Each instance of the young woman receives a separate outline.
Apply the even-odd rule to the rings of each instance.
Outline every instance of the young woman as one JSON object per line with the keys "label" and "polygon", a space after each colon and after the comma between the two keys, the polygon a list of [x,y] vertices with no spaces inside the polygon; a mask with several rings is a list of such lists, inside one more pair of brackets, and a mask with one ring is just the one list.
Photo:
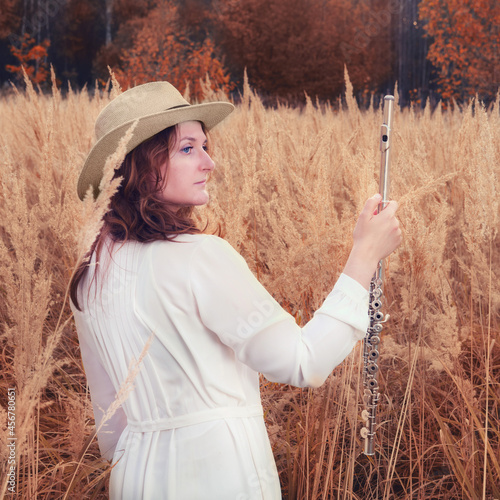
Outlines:
{"label": "young woman", "polygon": [[[281,499],[279,480],[264,423],[259,391],[259,371],[272,381],[304,387],[318,387],[365,334],[368,324],[368,285],[379,261],[400,245],[401,235],[395,213],[398,204],[391,202],[379,215],[373,215],[381,198],[377,195],[368,200],[355,227],[353,247],[342,276],[308,325],[301,329],[254,277],[241,256],[228,243],[218,237],[201,233],[190,217],[194,206],[208,203],[207,180],[215,166],[207,150],[206,132],[227,116],[234,107],[226,102],[189,105],[168,82],[156,82],[138,86],[121,94],[103,109],[96,122],[97,142],[89,154],[79,180],[78,191],[81,199],[91,186],[96,197],[105,162],[129,127],[135,125],[127,156],[115,175],[124,177],[118,192],[114,195],[101,232],[93,248],[90,261],[79,268],[71,285],[71,296],[84,366],[90,389],[101,453],[113,463],[110,481],[110,499],[230,500]],[[134,381],[134,387],[120,408],[101,427],[101,421],[127,376],[132,361],[139,358],[149,338],[153,338]]]}

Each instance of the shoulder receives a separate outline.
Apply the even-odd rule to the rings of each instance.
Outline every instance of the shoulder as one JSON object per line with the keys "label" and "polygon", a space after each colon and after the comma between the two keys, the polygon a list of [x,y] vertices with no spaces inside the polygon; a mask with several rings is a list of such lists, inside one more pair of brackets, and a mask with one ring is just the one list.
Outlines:
{"label": "shoulder", "polygon": [[[246,261],[232,245],[224,239],[214,235],[204,235],[206,236],[197,246],[194,255],[205,260],[218,262],[220,260],[228,264],[232,262],[237,262],[240,264],[244,263],[246,266]],[[201,261],[201,259],[197,259],[197,263]]]}
{"label": "shoulder", "polygon": [[204,234],[180,234],[169,240],[158,240],[147,244],[148,248],[150,254],[162,254],[174,252],[181,248],[183,253],[195,251],[194,250],[209,236]]}
{"label": "shoulder", "polygon": [[217,252],[235,253],[239,255],[233,247],[225,240],[215,235],[203,234],[183,234],[177,236],[175,239],[167,241],[156,241],[150,244],[150,255],[177,254],[184,256],[192,256],[198,253]]}
{"label": "shoulder", "polygon": [[157,241],[149,244],[146,260],[149,265],[152,272],[161,274],[163,269],[171,270],[174,267],[185,275],[197,271],[201,266],[205,268],[240,266],[246,266],[246,262],[236,250],[225,240],[215,235],[199,234],[185,234],[181,235],[170,241]]}

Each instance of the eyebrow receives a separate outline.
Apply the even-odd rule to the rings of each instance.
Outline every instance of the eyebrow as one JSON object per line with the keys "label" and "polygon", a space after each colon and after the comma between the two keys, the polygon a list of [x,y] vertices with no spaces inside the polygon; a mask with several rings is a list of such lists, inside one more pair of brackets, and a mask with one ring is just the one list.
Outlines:
{"label": "eyebrow", "polygon": [[[178,141],[181,142],[185,140],[196,142],[197,140],[196,138],[188,136],[184,136]],[[206,137],[205,140],[202,142],[207,142],[207,141]]]}

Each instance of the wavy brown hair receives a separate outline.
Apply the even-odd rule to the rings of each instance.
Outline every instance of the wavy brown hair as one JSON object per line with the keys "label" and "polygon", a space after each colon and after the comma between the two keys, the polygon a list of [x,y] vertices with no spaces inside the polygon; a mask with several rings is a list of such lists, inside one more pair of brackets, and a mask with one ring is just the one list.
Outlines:
{"label": "wavy brown hair", "polygon": [[[77,309],[81,310],[77,297],[78,285],[87,272],[91,257],[95,251],[98,259],[105,240],[108,236],[114,242],[124,242],[128,241],[151,242],[159,240],[170,240],[179,234],[186,233],[193,234],[202,232],[196,225],[192,218],[193,206],[182,207],[175,212],[167,205],[160,195],[167,181],[164,166],[168,164],[169,154],[175,144],[177,137],[177,126],[172,126],[160,132],[138,146],[128,153],[120,167],[115,171],[114,178],[122,177],[123,179],[117,191],[111,198],[109,211],[105,214],[102,228],[86,257],[76,270],[70,284],[70,297]],[[203,132],[207,133],[202,123]]]}

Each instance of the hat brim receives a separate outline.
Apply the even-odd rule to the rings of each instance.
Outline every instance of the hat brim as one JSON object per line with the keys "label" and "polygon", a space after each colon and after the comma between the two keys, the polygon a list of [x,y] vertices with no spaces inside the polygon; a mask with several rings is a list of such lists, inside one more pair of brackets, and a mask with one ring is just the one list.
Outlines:
{"label": "hat brim", "polygon": [[234,106],[228,102],[212,102],[182,107],[163,111],[127,122],[112,130],[96,142],[87,156],[78,181],[77,190],[79,198],[83,200],[89,187],[92,186],[96,197],[106,161],[117,150],[119,142],[129,128],[137,121],[133,134],[125,149],[127,154],[143,142],[165,129],[186,121],[199,121],[203,123],[208,131],[225,118],[234,110]]}

